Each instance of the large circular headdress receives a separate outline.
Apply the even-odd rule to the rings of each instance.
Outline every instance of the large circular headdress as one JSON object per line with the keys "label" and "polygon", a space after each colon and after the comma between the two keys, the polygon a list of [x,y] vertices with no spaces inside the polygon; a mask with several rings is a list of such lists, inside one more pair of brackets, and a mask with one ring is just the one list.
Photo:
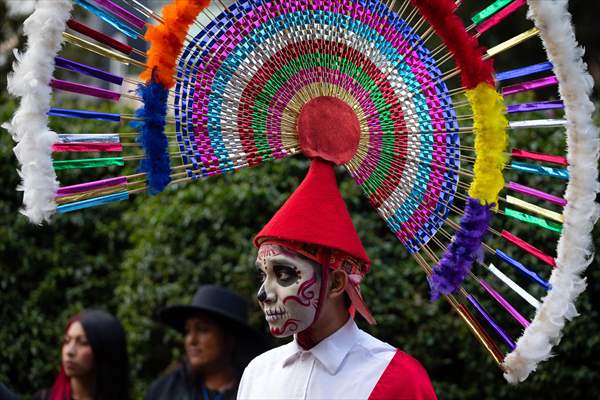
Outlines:
{"label": "large circular headdress", "polygon": [[[66,212],[121,200],[144,190],[156,195],[171,183],[190,182],[302,153],[342,164],[386,223],[427,274],[434,299],[443,296],[468,326],[513,383],[525,379],[538,362],[548,358],[565,321],[575,316],[574,300],[585,286],[582,274],[590,261],[591,230],[599,215],[594,201],[598,188],[598,131],[591,121],[593,106],[588,97],[592,86],[571,28],[566,0],[496,0],[472,17],[468,29],[456,14],[461,0],[352,0],[240,1],[174,0],[159,13],[134,0],[77,0],[73,1],[130,39],[143,36],[150,47],[145,53],[69,17],[73,4],[70,0],[41,1],[25,25],[30,47],[19,59],[9,83],[9,91],[23,100],[8,128],[18,143],[15,150],[22,168],[25,214],[36,224],[48,219],[56,212]],[[132,115],[51,107],[51,91],[75,93],[111,101],[132,98],[144,104]],[[549,155],[509,146],[509,131],[538,128],[541,133],[566,126],[567,155]],[[137,97],[123,92],[122,85],[131,79],[58,55],[62,42],[141,70]],[[48,116],[132,123],[138,130],[137,147],[128,133],[54,133],[47,128]],[[140,173],[59,187],[56,174],[69,169],[121,166],[129,162],[140,162]],[[478,38],[527,4],[534,28],[485,50]],[[523,60],[515,70],[494,69],[490,59],[539,34],[550,60]],[[545,229],[544,240],[558,242],[555,258],[501,227],[507,218]],[[512,95],[558,85],[561,99],[513,104]],[[565,195],[549,193],[528,185],[528,177],[566,181]],[[492,316],[506,311],[524,332],[517,341]],[[532,320],[506,300],[502,292],[512,291],[534,310]],[[548,110],[564,110],[564,118],[524,119],[515,116]],[[519,282],[522,275],[548,292],[537,299]],[[58,78],[63,71],[96,79],[95,86]],[[535,257],[542,264],[531,268],[517,260],[519,252]],[[486,310],[474,295],[493,298],[498,308]],[[519,181],[505,182],[506,171],[522,174]],[[487,243],[486,235],[504,240],[502,248]],[[63,153],[77,153],[83,157],[63,157]],[[492,338],[502,340],[505,351]]]}

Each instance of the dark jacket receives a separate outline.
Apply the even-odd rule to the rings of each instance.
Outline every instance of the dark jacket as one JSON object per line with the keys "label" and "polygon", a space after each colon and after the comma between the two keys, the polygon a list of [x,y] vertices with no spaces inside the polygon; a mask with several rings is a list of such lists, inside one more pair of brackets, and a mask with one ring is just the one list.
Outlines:
{"label": "dark jacket", "polygon": [[4,385],[0,382],[0,400],[17,400],[18,396],[11,391]]}
{"label": "dark jacket", "polygon": [[177,368],[154,381],[146,393],[144,400],[236,400],[239,378],[234,387],[223,392],[218,392],[207,389],[204,385],[201,376],[193,376],[186,363],[181,362]]}

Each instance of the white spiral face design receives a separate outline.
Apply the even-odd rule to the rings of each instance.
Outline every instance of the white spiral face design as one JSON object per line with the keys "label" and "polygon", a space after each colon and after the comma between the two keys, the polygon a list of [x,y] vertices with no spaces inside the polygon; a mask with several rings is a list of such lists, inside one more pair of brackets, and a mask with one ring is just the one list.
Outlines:
{"label": "white spiral face design", "polygon": [[321,285],[321,279],[320,268],[317,264],[282,246],[271,244],[263,244],[259,249],[256,265],[262,283],[257,296],[264,313],[272,334],[277,337],[286,337],[300,332],[311,326],[315,319],[319,303],[319,296]]}

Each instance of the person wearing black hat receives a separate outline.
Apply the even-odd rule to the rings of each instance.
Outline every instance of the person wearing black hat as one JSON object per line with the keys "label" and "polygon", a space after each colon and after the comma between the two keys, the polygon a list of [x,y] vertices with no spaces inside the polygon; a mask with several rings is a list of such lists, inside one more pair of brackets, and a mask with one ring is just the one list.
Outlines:
{"label": "person wearing black hat", "polygon": [[250,360],[267,349],[265,338],[248,325],[247,304],[245,300],[228,289],[212,285],[204,285],[196,291],[191,304],[168,306],[159,311],[159,320],[180,332],[184,335],[185,359],[173,370],[154,381],[145,396],[145,400],[182,400],[186,399],[215,400],[228,400],[236,398],[238,385],[242,372]]}

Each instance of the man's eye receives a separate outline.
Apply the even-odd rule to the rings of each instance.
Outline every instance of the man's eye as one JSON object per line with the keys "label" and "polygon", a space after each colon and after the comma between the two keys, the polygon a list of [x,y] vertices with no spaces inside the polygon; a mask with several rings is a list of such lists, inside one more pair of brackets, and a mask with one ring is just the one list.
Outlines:
{"label": "man's eye", "polygon": [[297,276],[296,270],[287,266],[277,266],[274,268],[278,279],[284,281],[296,280]]}

